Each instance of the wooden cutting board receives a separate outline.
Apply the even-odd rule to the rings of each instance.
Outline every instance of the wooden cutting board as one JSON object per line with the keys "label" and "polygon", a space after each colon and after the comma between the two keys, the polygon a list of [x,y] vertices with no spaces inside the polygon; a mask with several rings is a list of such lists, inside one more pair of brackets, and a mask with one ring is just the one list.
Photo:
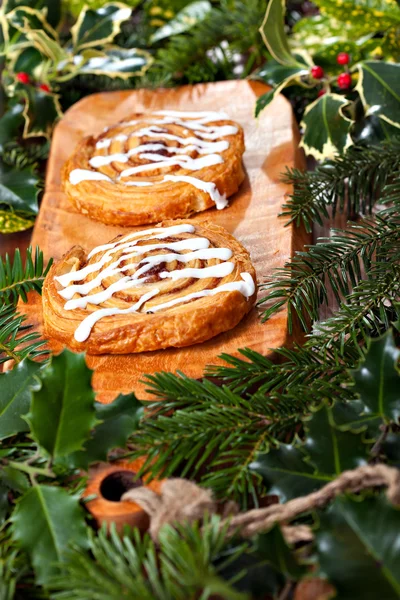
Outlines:
{"label": "wooden cutting board", "polygon": [[[193,221],[209,219],[223,226],[238,238],[250,252],[260,282],[276,268],[281,267],[304,242],[298,229],[283,226],[286,220],[278,217],[290,188],[279,180],[285,167],[302,166],[302,156],[298,148],[298,133],[290,105],[283,96],[278,96],[257,120],[253,117],[256,98],[269,89],[259,82],[241,81],[227,81],[208,84],[201,84],[174,89],[144,90],[102,93],[86,97],[70,108],[55,129],[48,166],[45,191],[40,211],[33,233],[32,244],[40,246],[46,258],[58,259],[76,243],[88,249],[108,241],[127,229],[101,224],[78,213],[68,201],[61,189],[61,168],[79,140],[86,135],[100,133],[104,127],[124,118],[133,112],[166,109],[189,110],[224,110],[244,128],[246,147],[244,162],[247,177],[237,194],[230,199],[230,206],[224,210],[210,209],[193,217]],[[148,398],[143,381],[143,374],[161,371],[182,371],[191,377],[200,378],[207,364],[221,364],[220,353],[238,354],[238,348],[248,347],[267,355],[275,348],[289,343],[285,309],[265,323],[261,324],[256,308],[249,315],[234,329],[202,344],[180,349],[170,349],[133,355],[87,356],[87,364],[94,370],[93,383],[99,402],[111,402],[118,393],[135,391],[140,399]],[[32,295],[29,304],[20,306],[30,322],[40,333],[42,328],[41,301],[37,295]],[[50,347],[55,351],[62,349],[59,343],[49,340]]]}

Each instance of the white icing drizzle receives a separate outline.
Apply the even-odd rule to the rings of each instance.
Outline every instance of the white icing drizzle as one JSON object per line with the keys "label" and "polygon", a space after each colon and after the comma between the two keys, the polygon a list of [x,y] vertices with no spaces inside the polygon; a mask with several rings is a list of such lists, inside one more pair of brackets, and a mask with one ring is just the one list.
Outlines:
{"label": "white icing drizzle", "polygon": [[74,186],[83,181],[92,180],[107,181],[113,183],[113,180],[104,174],[97,172],[84,169],[75,169],[70,172],[69,180]]}
{"label": "white icing drizzle", "polygon": [[152,307],[146,310],[147,313],[151,312],[153,313],[191,300],[209,296],[213,296],[222,292],[238,291],[248,299],[254,294],[255,290],[254,282],[252,277],[249,273],[245,272],[241,274],[242,282],[231,282],[210,290],[204,290],[186,295]]}
{"label": "white icing drizzle", "polygon": [[[153,113],[162,117],[156,120],[152,117],[120,123],[116,127],[126,127],[146,122],[150,124],[128,135],[120,133],[113,137],[100,140],[96,143],[96,149],[107,149],[116,141],[125,142],[132,136],[139,139],[145,137],[158,139],[156,143],[141,144],[124,152],[117,152],[113,154],[93,156],[89,161],[91,168],[98,169],[114,162],[127,163],[132,156],[139,155],[140,159],[152,162],[128,168],[113,180],[105,174],[87,169],[76,169],[70,172],[70,181],[74,186],[86,180],[96,180],[122,184],[131,187],[146,187],[167,182],[185,182],[208,194],[218,209],[225,208],[228,203],[226,197],[221,194],[215,184],[195,177],[181,176],[167,176],[160,180],[148,181],[122,181],[130,176],[172,166],[180,166],[183,170],[195,171],[225,162],[220,154],[229,148],[229,142],[225,140],[213,141],[223,137],[236,134],[239,128],[232,125],[213,125],[212,122],[230,119],[226,113],[214,111],[200,111],[192,112],[169,110],[163,110]],[[168,132],[163,125],[173,124],[183,127],[184,134],[192,130],[196,136],[182,137]],[[170,146],[158,140],[178,142],[182,147]],[[205,156],[194,158],[187,155],[193,151]],[[169,152],[167,156],[162,155],[165,151]]]}
{"label": "white icing drizzle", "polygon": [[[146,302],[160,293],[161,286],[154,288],[155,284],[149,283],[146,274],[153,266],[175,262],[188,263],[201,260],[220,260],[218,264],[202,267],[191,267],[159,272],[160,280],[200,279],[217,278],[222,279],[233,272],[235,264],[229,261],[233,252],[228,248],[210,248],[210,240],[202,237],[190,237],[175,241],[159,241],[181,233],[193,233],[196,228],[188,223],[169,227],[154,228],[131,233],[114,242],[96,247],[89,253],[90,258],[101,252],[105,252],[98,260],[78,270],[63,274],[55,278],[63,288],[57,292],[66,300],[64,310],[87,309],[88,305],[94,306],[106,303],[115,293],[132,288],[137,288],[147,283],[152,289],[142,294],[138,301],[126,309],[104,307],[90,313],[81,323],[75,332],[75,339],[80,342],[86,340],[96,322],[106,316],[137,312]],[[216,288],[191,293],[147,308],[145,312],[157,312],[191,300],[216,294],[221,292],[238,291],[248,299],[255,291],[254,281],[250,273],[241,273],[242,280],[223,284]],[[103,280],[131,270],[135,271],[130,275],[124,275],[105,288],[98,290]],[[81,281],[94,272],[98,274],[92,279],[83,283],[71,283]],[[157,250],[167,251],[161,253],[140,257]],[[135,263],[126,262],[132,258],[140,259]],[[112,257],[115,252],[119,252],[119,256],[113,261]],[[155,239],[158,243],[148,243]],[[137,243],[142,241],[147,243],[141,245]],[[128,263],[121,266],[121,262]]]}
{"label": "white icing drizzle", "polygon": [[132,306],[126,309],[108,308],[100,309],[92,313],[82,321],[76,330],[74,336],[78,342],[83,342],[89,337],[92,328],[97,321],[107,316],[112,316],[118,314],[127,314],[137,312],[141,307],[144,304],[150,299],[159,293],[159,289],[155,289],[145,294]]}
{"label": "white icing drizzle", "polygon": [[208,193],[211,198],[215,203],[218,210],[224,209],[228,205],[228,201],[225,194],[221,195],[216,185],[212,182],[206,182],[190,176],[176,175],[166,175],[162,181],[185,182],[190,184],[204,192]]}

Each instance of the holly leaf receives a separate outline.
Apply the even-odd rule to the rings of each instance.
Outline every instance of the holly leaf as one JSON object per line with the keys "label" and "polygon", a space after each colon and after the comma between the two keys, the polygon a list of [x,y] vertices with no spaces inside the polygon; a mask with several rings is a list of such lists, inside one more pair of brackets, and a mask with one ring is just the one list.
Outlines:
{"label": "holly leaf", "polygon": [[32,392],[40,388],[40,381],[38,377],[41,365],[26,359],[14,366],[14,369],[0,374],[0,440],[29,430],[27,422],[21,417],[29,412],[32,396]]}
{"label": "holly leaf", "polygon": [[25,121],[23,136],[25,138],[43,136],[49,140],[55,123],[62,115],[62,111],[58,95],[46,92],[32,86],[24,86],[23,92],[26,102],[23,114]]}
{"label": "holly leaf", "polygon": [[302,448],[306,455],[306,462],[313,465],[316,472],[322,473],[333,478],[339,475],[344,471],[353,469],[367,462],[368,454],[368,447],[363,441],[363,436],[356,434],[364,430],[361,427],[357,433],[344,430],[338,427],[334,419],[334,410],[325,402],[320,408],[315,411],[310,419],[305,422],[306,437]]}
{"label": "holly leaf", "polygon": [[[295,69],[291,68],[287,70],[291,73],[291,74],[272,90],[264,94],[257,98],[256,102],[255,115],[257,117],[263,109],[267,107],[272,101],[283,89],[292,85],[300,85],[301,77],[308,74],[308,70],[304,69]],[[282,67],[282,69],[287,69],[287,67]]]}
{"label": "holly leaf", "polygon": [[369,347],[364,359],[359,368],[350,372],[355,384],[354,391],[359,394],[363,407],[362,414],[378,417],[386,422],[392,421],[397,422],[400,416],[400,375],[397,366],[400,354],[400,350],[396,347],[392,331],[388,331],[385,335],[378,339],[370,341]]}
{"label": "holly leaf", "polygon": [[0,152],[4,151],[4,146],[9,142],[14,140],[17,136],[22,127],[24,120],[22,114],[23,110],[23,106],[20,104],[16,104],[8,109],[3,115],[0,119]]}
{"label": "holly leaf", "polygon": [[303,67],[282,65],[272,59],[251,75],[252,79],[259,79],[270,85],[279,85],[284,80],[297,75],[308,73]]}
{"label": "holly leaf", "polygon": [[39,180],[34,171],[34,167],[29,167],[19,170],[4,164],[0,163],[0,206],[5,205],[11,210],[24,218],[28,218],[32,215],[36,215],[38,211],[37,195],[38,191],[37,187]]}
{"label": "holly leaf", "polygon": [[90,436],[90,432],[96,422],[94,403],[94,393],[91,386],[92,371],[86,366],[84,354],[77,354],[65,349],[60,355],[53,357],[50,363],[43,368],[40,375],[42,385],[40,389],[33,392],[33,398],[30,412],[26,418],[30,426],[32,435],[38,444],[54,459],[64,456],[81,449]]}
{"label": "holly leaf", "polygon": [[166,24],[158,29],[150,38],[150,43],[154,43],[166,38],[188,31],[199,22],[203,20],[212,9],[211,3],[207,0],[197,0],[190,3],[175,15],[175,17]]}
{"label": "holly leaf", "polygon": [[14,233],[26,230],[34,226],[35,218],[26,218],[19,215],[9,210],[0,210],[0,233],[5,234],[10,233]]}
{"label": "holly leaf", "polygon": [[42,31],[51,39],[58,40],[58,36],[56,32],[46,19],[44,13],[28,6],[19,6],[6,14],[6,18],[9,24],[30,39],[30,33],[33,31]]}
{"label": "holly leaf", "polygon": [[88,547],[88,543],[83,510],[79,503],[78,498],[70,495],[62,488],[43,485],[36,485],[29,489],[18,503],[11,517],[13,539],[30,557],[31,562],[35,571],[37,584],[42,585],[48,584],[53,576],[60,572],[58,564],[64,561],[66,552],[72,545],[83,548]]}
{"label": "holly leaf", "polygon": [[311,493],[334,479],[343,471],[367,463],[369,446],[363,441],[363,428],[356,432],[342,430],[335,422],[332,408],[325,402],[305,424],[305,442],[296,441],[291,445],[281,444],[276,450],[272,450],[268,453],[259,454],[249,468],[262,476],[265,485],[269,494],[277,494],[282,502]]}
{"label": "holly leaf", "polygon": [[11,466],[2,466],[0,473],[0,485],[4,485],[10,490],[15,491],[19,493],[24,493],[30,488],[30,484],[26,475],[19,470]]}
{"label": "holly leaf", "polygon": [[275,525],[272,529],[266,533],[258,535],[255,542],[257,551],[261,558],[265,560],[287,579],[294,581],[300,578],[306,570],[298,564],[292,551],[284,539],[279,525]]}
{"label": "holly leaf", "polygon": [[112,42],[121,29],[121,24],[131,17],[132,9],[126,5],[118,2],[106,4],[96,10],[88,8],[82,10],[77,21],[71,30],[73,45],[76,51],[95,46],[103,46],[108,43]]}
{"label": "holly leaf", "polygon": [[[25,72],[33,77],[35,69],[44,61],[44,57],[38,49],[32,46],[30,46],[20,52],[12,66],[12,70],[14,73],[21,72]],[[21,108],[21,114],[22,112],[22,107]]]}
{"label": "holly leaf", "polygon": [[399,116],[400,106],[400,64],[375,61],[367,61],[359,64],[359,79],[356,88],[359,94],[367,116],[373,114],[388,123],[396,127],[400,128],[400,120]]}
{"label": "holly leaf", "polygon": [[113,78],[117,78],[128,79],[133,76],[141,76],[149,68],[153,61],[152,57],[148,52],[136,48],[126,49],[115,47],[110,47],[99,55],[88,58],[86,61],[83,55],[82,65],[73,71],[73,76],[80,74],[86,74],[101,75]]}
{"label": "holly leaf", "polygon": [[354,35],[370,34],[371,30],[382,31],[391,25],[400,22],[400,11],[393,0],[375,0],[366,2],[358,0],[318,0],[317,4],[320,9],[322,14],[346,24],[350,22]]}
{"label": "holly leaf", "polygon": [[260,30],[262,38],[270,53],[276,61],[284,65],[295,66],[302,66],[291,53],[284,27],[284,17],[286,9],[286,4],[285,0],[270,0]]}
{"label": "holly leaf", "polygon": [[139,422],[142,418],[144,413],[144,407],[136,398],[133,393],[126,395],[120,394],[112,403],[107,405],[95,403],[95,416],[99,424],[93,429],[90,439],[85,444],[85,450],[75,453],[72,457],[72,463],[76,466],[86,469],[90,463],[107,460],[109,451],[115,448],[121,448],[125,447],[126,442],[129,437],[138,427]]}
{"label": "holly leaf", "polygon": [[334,157],[344,152],[353,143],[350,134],[351,121],[343,116],[343,108],[349,104],[348,100],[337,94],[327,93],[309,105],[305,111],[301,125],[304,130],[304,134],[300,144],[304,149],[307,154],[310,154],[318,160],[323,160]]}
{"label": "holly leaf", "polygon": [[400,598],[400,547],[398,542],[400,534],[400,511],[389,504],[385,496],[365,498],[362,501],[344,497],[337,498],[328,509],[320,514],[320,528],[315,532],[316,550],[322,573],[326,575],[337,590],[337,597],[343,600],[353,600],[358,597],[367,600],[374,600],[378,599],[393,600]]}
{"label": "holly leaf", "polygon": [[58,26],[61,16],[61,1],[59,0],[3,0],[3,9],[5,14],[13,10],[22,4],[29,7],[42,12],[46,15],[47,22],[54,27]]}

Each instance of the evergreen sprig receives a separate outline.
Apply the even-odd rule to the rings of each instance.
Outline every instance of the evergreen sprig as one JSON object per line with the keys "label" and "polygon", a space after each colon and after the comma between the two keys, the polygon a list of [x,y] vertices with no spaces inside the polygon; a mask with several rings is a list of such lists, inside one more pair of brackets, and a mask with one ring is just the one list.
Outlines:
{"label": "evergreen sprig", "polygon": [[260,301],[259,305],[270,304],[263,313],[263,321],[267,320],[283,306],[287,307],[289,333],[293,331],[294,314],[298,317],[303,327],[307,331],[312,321],[318,320],[320,305],[328,302],[328,293],[330,288],[338,302],[350,294],[351,290],[369,273],[374,255],[388,257],[400,249],[400,214],[393,214],[388,217],[377,216],[375,220],[365,220],[358,224],[350,224],[347,230],[332,230],[331,238],[321,238],[317,244],[308,246],[306,252],[298,252],[283,268],[276,271],[269,282],[262,284],[261,288],[268,291],[267,295]]}
{"label": "evergreen sprig", "polygon": [[[303,224],[309,233],[312,229],[312,224],[316,222],[322,225],[323,219],[329,217],[328,210],[331,206],[333,217],[337,211],[342,212],[346,210],[348,218],[360,212],[364,214],[371,213],[374,203],[382,197],[386,184],[391,183],[391,178],[399,173],[400,161],[400,140],[395,139],[388,142],[386,141],[372,147],[356,146],[350,147],[344,155],[317,166],[315,170],[303,172],[297,169],[287,169],[284,178],[285,182],[293,185],[294,189],[289,201],[283,207],[283,216],[289,217],[288,223]],[[400,199],[400,194],[397,188],[395,198]]]}
{"label": "evergreen sprig", "polygon": [[242,555],[248,547],[247,542],[242,542],[233,547],[229,540],[226,527],[220,527],[220,519],[215,516],[206,521],[205,527],[201,528],[199,524],[178,526],[176,530],[167,526],[160,531],[159,548],[146,534],[142,539],[138,529],[128,531],[120,538],[112,526],[109,535],[104,527],[97,535],[89,530],[90,553],[78,549],[70,553],[63,567],[63,573],[55,579],[51,585],[54,600],[119,600],[123,597],[140,600],[183,600],[196,597],[206,600],[217,595],[228,600],[241,600],[245,597],[237,591],[230,582],[219,574]]}
{"label": "evergreen sprig", "polygon": [[16,250],[12,261],[7,253],[4,260],[0,258],[0,301],[6,304],[16,304],[19,297],[25,302],[27,302],[27,293],[32,290],[40,293],[46,275],[52,264],[52,260],[50,260],[45,268],[44,263],[43,253],[37,246],[33,255],[32,247],[28,247],[26,254],[26,260],[24,265],[19,249]]}
{"label": "evergreen sprig", "polygon": [[17,314],[14,307],[4,305],[0,307],[0,364],[13,359],[17,364],[27,357],[34,358],[47,354],[47,351],[43,349],[45,342],[37,333],[31,331],[29,326],[24,325],[25,317]]}
{"label": "evergreen sprig", "polygon": [[225,497],[236,495],[245,503],[248,492],[256,496],[256,482],[248,467],[257,452],[268,450],[270,446],[292,435],[304,416],[309,413],[312,402],[301,395],[283,401],[277,390],[270,398],[262,391],[246,399],[224,386],[220,387],[207,380],[199,381],[191,379],[182,374],[159,373],[150,377],[152,393],[163,399],[163,403],[146,404],[149,414],[155,417],[143,420],[141,429],[133,439],[136,450],[135,455],[147,455],[147,460],[144,466],[144,471],[150,470],[152,476],[166,477],[178,472],[181,476],[192,477],[203,474],[202,481],[213,488],[218,495]]}

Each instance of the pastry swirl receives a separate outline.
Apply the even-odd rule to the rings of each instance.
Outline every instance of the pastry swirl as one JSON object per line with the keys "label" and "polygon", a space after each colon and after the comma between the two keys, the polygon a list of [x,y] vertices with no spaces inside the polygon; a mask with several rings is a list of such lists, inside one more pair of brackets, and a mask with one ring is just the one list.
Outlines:
{"label": "pastry swirl", "polygon": [[244,138],[242,129],[223,112],[189,112],[164,110],[145,114],[137,113],[112,127],[108,128],[98,137],[86,137],[79,145],[64,167],[63,174],[63,188],[78,210],[97,220],[110,224],[125,226],[143,225],[187,216],[214,206],[219,210],[228,206],[227,198],[237,191],[244,178],[241,157],[244,151]]}
{"label": "pastry swirl", "polygon": [[182,347],[202,342],[236,326],[253,305],[256,298],[256,275],[248,254],[241,244],[222,227],[209,223],[194,224],[183,221],[168,221],[156,227],[119,236],[107,244],[94,248],[88,255],[80,246],[75,246],[57,263],[51,267],[43,286],[43,309],[46,335],[58,339],[73,349],[94,354],[113,353],[117,354],[141,352],[169,347]]}

